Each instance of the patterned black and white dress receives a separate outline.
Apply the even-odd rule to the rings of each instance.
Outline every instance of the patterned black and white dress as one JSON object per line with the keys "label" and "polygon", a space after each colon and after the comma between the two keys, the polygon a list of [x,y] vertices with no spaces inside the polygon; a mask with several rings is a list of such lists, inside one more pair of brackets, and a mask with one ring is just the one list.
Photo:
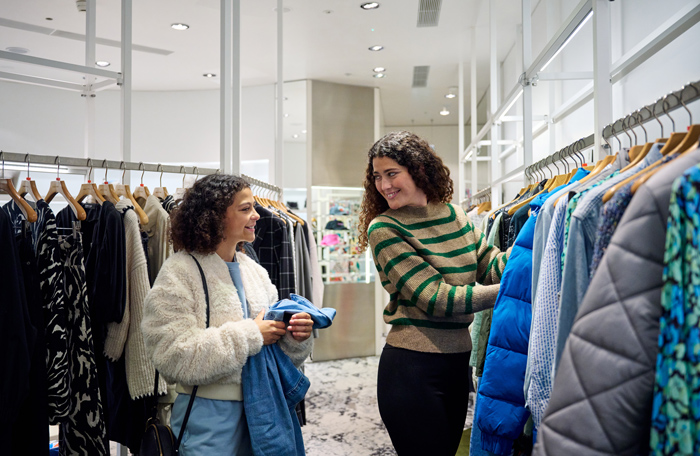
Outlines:
{"label": "patterned black and white dress", "polygon": [[60,426],[60,455],[109,455],[109,449],[99,388],[92,335],[81,235],[77,233],[59,240],[64,274],[64,287],[67,310],[68,371],[70,378],[70,412]]}

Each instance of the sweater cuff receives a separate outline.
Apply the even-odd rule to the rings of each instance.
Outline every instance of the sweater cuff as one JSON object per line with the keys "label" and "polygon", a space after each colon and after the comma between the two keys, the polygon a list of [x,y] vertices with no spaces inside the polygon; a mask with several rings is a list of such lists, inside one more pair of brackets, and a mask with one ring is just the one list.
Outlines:
{"label": "sweater cuff", "polygon": [[223,325],[225,326],[230,324],[234,327],[234,331],[240,331],[244,337],[248,347],[248,357],[251,357],[259,353],[262,349],[264,340],[259,328],[253,319],[245,319],[238,322],[230,322]]}
{"label": "sweater cuff", "polygon": [[493,285],[477,285],[473,287],[472,292],[473,293],[471,302],[472,306],[472,313],[474,313],[494,307],[500,288],[500,284]]}

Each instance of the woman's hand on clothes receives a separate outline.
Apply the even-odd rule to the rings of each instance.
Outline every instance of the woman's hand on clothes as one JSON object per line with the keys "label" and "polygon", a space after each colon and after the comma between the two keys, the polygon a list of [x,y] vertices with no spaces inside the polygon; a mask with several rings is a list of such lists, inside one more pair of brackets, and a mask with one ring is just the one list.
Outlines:
{"label": "woman's hand on clothes", "polygon": [[292,315],[287,330],[291,332],[294,339],[301,342],[309,338],[312,332],[313,321],[308,313],[304,312]]}
{"label": "woman's hand on clothes", "polygon": [[264,320],[265,311],[263,308],[254,320],[258,326],[263,338],[263,345],[270,345],[276,343],[286,332],[284,322],[282,321]]}

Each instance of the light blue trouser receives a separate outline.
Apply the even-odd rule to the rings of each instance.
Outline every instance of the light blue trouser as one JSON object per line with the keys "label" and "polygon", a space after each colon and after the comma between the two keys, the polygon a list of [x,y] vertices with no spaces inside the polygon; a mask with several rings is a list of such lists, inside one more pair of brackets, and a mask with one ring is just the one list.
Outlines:
{"label": "light blue trouser", "polygon": [[[253,456],[247,423],[243,407],[243,402],[233,401],[214,400],[196,397],[186,427],[182,442],[179,451],[181,456],[209,456],[213,455],[222,456]],[[184,394],[179,394],[173,406],[171,421],[172,429],[176,439],[178,437],[184,416],[190,399],[190,395]]]}

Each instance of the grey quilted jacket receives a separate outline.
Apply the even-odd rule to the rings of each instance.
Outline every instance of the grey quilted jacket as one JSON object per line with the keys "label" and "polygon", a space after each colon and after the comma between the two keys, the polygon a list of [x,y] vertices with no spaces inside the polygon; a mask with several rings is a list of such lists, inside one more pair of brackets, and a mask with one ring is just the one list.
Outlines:
{"label": "grey quilted jacket", "polygon": [[660,316],[662,311],[660,303],[666,230],[672,182],[687,169],[700,162],[700,148],[672,160],[637,190],[617,229],[583,300],[564,350],[554,383],[552,395],[537,436],[537,444],[532,454],[539,456],[584,455],[627,455],[648,454],[651,411]]}

